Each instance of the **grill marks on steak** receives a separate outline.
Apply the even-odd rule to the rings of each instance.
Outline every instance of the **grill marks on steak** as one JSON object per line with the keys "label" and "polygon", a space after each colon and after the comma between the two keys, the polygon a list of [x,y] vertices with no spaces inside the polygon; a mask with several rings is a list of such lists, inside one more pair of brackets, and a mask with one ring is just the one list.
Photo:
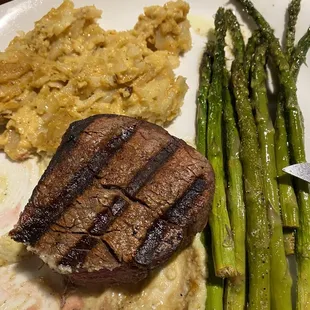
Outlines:
{"label": "grill marks on steak", "polygon": [[132,196],[136,195],[139,191],[147,182],[162,165],[175,153],[178,148],[180,144],[178,140],[172,139],[169,143],[160,150],[154,157],[150,158],[148,162],[140,169],[130,182],[126,188],[125,192]]}
{"label": "grill marks on steak", "polygon": [[117,196],[112,205],[108,210],[97,213],[96,217],[95,217],[92,225],[88,230],[88,231],[91,235],[95,235],[99,236],[104,234],[107,230],[108,228],[117,216],[118,216],[127,208],[129,204],[125,199],[120,196]]}
{"label": "grill marks on steak", "polygon": [[[14,228],[14,240],[34,245],[47,230],[51,224],[59,218],[67,206],[71,202],[89,186],[93,179],[105,165],[107,165],[111,157],[119,150],[122,145],[131,138],[137,128],[137,123],[131,120],[124,127],[118,123],[119,127],[113,126],[113,117],[107,117],[107,120],[111,121],[111,127],[105,126],[106,132],[101,132],[95,120],[99,118],[95,116],[93,122],[86,120],[87,125],[83,132],[81,132],[79,138],[75,134],[76,123],[75,122],[69,130],[74,134],[68,133],[65,135],[60,148],[61,153],[58,158],[65,158],[61,161],[53,161],[40,181],[33,194],[28,206],[31,212],[23,212],[20,219],[20,227]],[[97,134],[96,141],[92,141],[92,134]],[[67,152],[66,158],[63,154]],[[75,141],[74,145],[71,141]]]}
{"label": "grill marks on steak", "polygon": [[55,269],[64,272],[70,273],[74,280],[101,280],[105,282],[135,282],[145,277],[150,269],[163,263],[177,250],[188,244],[196,232],[201,231],[206,224],[214,189],[214,178],[212,168],[202,156],[182,141],[169,135],[165,130],[149,123],[126,117],[101,115],[73,123],[67,131],[57,152],[36,188],[17,225],[10,233],[13,239],[31,245],[34,252]]}
{"label": "grill marks on steak", "polygon": [[[195,219],[200,216],[199,212],[201,207],[201,201],[197,202],[197,199],[207,187],[206,181],[199,176],[189,187],[183,195],[164,213],[162,218],[156,220],[154,224],[148,232],[146,239],[137,252],[135,256],[135,261],[142,265],[159,265],[163,258],[163,252],[166,257],[170,257],[182,242],[184,235],[183,227],[189,226],[189,227],[194,233],[195,227]],[[198,207],[191,207],[191,204],[195,205],[198,203]],[[191,235],[190,234],[187,230],[187,235]]]}
{"label": "grill marks on steak", "polygon": [[152,226],[155,219],[154,214],[143,205],[139,203],[132,203],[124,212],[121,217],[116,218],[115,220],[106,232],[102,239],[108,244],[115,254],[118,260],[123,262],[130,263],[134,258],[137,248],[143,243],[148,230]]}

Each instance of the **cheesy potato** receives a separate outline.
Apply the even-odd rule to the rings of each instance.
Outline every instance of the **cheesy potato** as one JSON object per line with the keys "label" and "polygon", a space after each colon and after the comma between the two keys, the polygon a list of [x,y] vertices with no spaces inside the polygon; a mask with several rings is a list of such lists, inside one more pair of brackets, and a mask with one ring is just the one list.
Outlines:
{"label": "cheesy potato", "polygon": [[12,160],[23,160],[36,153],[50,155],[54,153],[64,132],[72,121],[82,119],[94,114],[109,113],[121,114],[141,118],[160,125],[169,124],[179,113],[187,87],[184,77],[174,75],[173,69],[179,66],[179,54],[191,49],[191,41],[187,16],[189,5],[181,0],[169,2],[164,6],[147,7],[132,30],[119,32],[102,29],[95,21],[101,17],[101,11],[92,6],[75,9],[71,1],[65,0],[61,6],[52,10],[40,20],[36,22],[33,30],[25,34],[21,34],[12,40],[5,52],[0,53],[0,125],[2,129],[0,136],[0,146]]}
{"label": "cheesy potato", "polygon": [[[132,30],[120,32],[100,28],[96,21],[101,15],[101,11],[92,6],[76,9],[71,1],[65,0],[59,8],[53,9],[35,24],[34,29],[26,34],[22,33],[13,40],[5,51],[0,54],[0,146],[12,160],[23,160],[34,154],[45,155],[40,159],[46,161],[55,151],[65,130],[71,122],[99,113],[116,113],[141,118],[160,125],[169,124],[179,113],[187,87],[185,78],[174,75],[173,69],[178,67],[180,54],[190,49],[191,41],[187,16],[189,8],[188,4],[180,0],[169,2],[164,6],[147,7]],[[176,256],[163,268],[154,271],[148,279],[130,287],[109,287],[96,290],[84,288],[67,287],[61,276],[51,271],[27,251],[24,246],[4,235],[0,237],[0,290],[7,292],[0,301],[20,309],[61,309],[65,310],[112,309],[201,310],[205,308],[206,290],[206,253],[198,234],[192,244]],[[22,261],[27,267],[27,274],[14,266]],[[47,162],[40,169],[41,174]],[[57,283],[56,287],[49,284]]]}
{"label": "cheesy potato", "polygon": [[96,291],[79,289],[70,291],[67,296],[68,307],[71,302],[79,304],[81,306],[72,309],[91,310],[98,309],[124,310],[150,309],[163,310],[204,310],[206,297],[206,258],[205,251],[200,239],[200,235],[197,235],[192,245],[174,257],[164,268],[154,271],[152,275],[142,282],[137,284],[123,287],[114,287]]}

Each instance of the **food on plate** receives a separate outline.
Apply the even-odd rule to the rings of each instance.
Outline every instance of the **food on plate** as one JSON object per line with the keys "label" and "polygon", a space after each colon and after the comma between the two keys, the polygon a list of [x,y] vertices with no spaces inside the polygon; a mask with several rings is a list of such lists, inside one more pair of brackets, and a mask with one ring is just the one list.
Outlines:
{"label": "food on plate", "polygon": [[[280,203],[278,191],[275,145],[275,130],[272,124],[268,104],[267,87],[266,89],[267,77],[267,73],[265,69],[267,61],[266,57],[268,46],[267,42],[262,42],[257,48],[253,58],[251,86],[252,94],[252,105],[254,106],[255,112],[258,136],[260,144],[260,152],[262,160],[264,195],[269,211],[268,217],[271,235],[270,240],[270,268],[271,284],[270,288],[271,296],[271,303],[272,307],[284,308],[288,304],[292,304],[291,292],[292,286],[292,280],[291,276],[288,272],[289,267],[286,259],[282,223],[281,225]],[[277,279],[282,279],[281,283]]]}
{"label": "food on plate", "polygon": [[11,238],[6,234],[1,236],[0,237],[0,267],[3,266],[16,263],[23,260],[28,257],[30,253],[26,251],[26,249],[22,244],[15,242],[13,242]]}
{"label": "food on plate", "polygon": [[[277,67],[280,85],[282,89],[285,98],[284,103],[285,112],[287,116],[288,140],[291,149],[290,160],[292,164],[306,161],[304,142],[304,137],[303,118],[299,107],[297,98],[296,79],[298,71],[294,70],[294,57],[289,63],[285,54],[282,50],[278,40],[274,35],[273,31],[269,25],[255,8],[250,1],[241,1],[248,12],[254,19],[261,29],[263,34],[268,41],[271,55]],[[310,230],[310,213],[309,215],[310,206],[309,187],[306,182],[297,179],[295,184],[296,186],[296,194],[299,204],[299,218],[300,216],[299,226],[297,229],[297,256],[296,254],[298,269],[297,296],[297,306],[301,309],[306,308],[310,301],[310,293],[308,281],[310,274],[310,262],[308,256],[308,250],[310,246],[309,232]],[[299,57],[302,57],[297,61],[301,66],[301,62],[304,57],[302,52]],[[300,46],[300,42],[293,51],[293,55],[297,51]],[[305,36],[309,35],[309,30]]]}
{"label": "food on plate", "polygon": [[120,286],[106,287],[97,295],[92,294],[92,292],[81,286],[77,290],[73,290],[72,295],[80,296],[85,305],[81,309],[99,309],[106,308],[115,310],[158,309],[168,310],[177,309],[204,310],[206,297],[205,284],[206,271],[205,267],[206,257],[201,254],[204,250],[198,234],[192,245],[171,259],[165,267],[153,270],[148,278],[134,285],[130,284]]}
{"label": "food on plate", "polygon": [[235,118],[234,112],[234,108],[232,100],[232,96],[229,90],[229,72],[225,70],[223,78],[223,87],[225,87],[223,96],[224,122],[224,138],[226,142],[227,180],[227,203],[233,235],[236,266],[236,276],[227,280],[226,285],[226,290],[227,294],[226,301],[227,304],[245,306],[246,290],[246,256],[245,237],[246,227],[245,210],[242,166],[239,153],[240,139],[238,128]]}
{"label": "food on plate", "polygon": [[65,0],[61,6],[52,10],[40,20],[35,23],[34,29],[13,39],[6,50],[0,54],[0,125],[5,128],[0,137],[0,146],[12,160],[23,160],[36,153],[52,155],[55,151],[65,131],[71,122],[96,114],[105,113],[121,114],[141,118],[160,125],[168,124],[179,114],[187,88],[185,78],[180,76],[176,77],[173,71],[179,64],[179,55],[190,49],[191,41],[187,16],[189,5],[181,0],[169,2],[163,6],[154,6],[146,8],[133,29],[128,31],[103,30],[96,21],[101,15],[101,11],[92,6],[75,9],[71,1]]}
{"label": "food on plate", "polygon": [[[192,244],[170,260],[164,267],[151,271],[150,277],[138,283],[118,286],[102,285],[102,284],[82,286],[69,285],[63,276],[53,271],[39,260],[35,255],[25,258],[17,264],[1,267],[0,288],[1,288],[0,305],[5,304],[8,309],[29,309],[32,305],[32,309],[79,310],[87,310],[106,309],[121,310],[152,309],[171,310],[171,304],[175,310],[189,309],[194,310],[205,310],[206,291],[205,286],[206,270],[205,266],[206,258],[203,246],[198,234]],[[21,246],[21,243],[14,243]]]}
{"label": "food on plate", "polygon": [[212,168],[206,159],[194,149],[181,140],[170,135],[163,128],[145,121],[123,116],[109,115],[98,115],[72,123],[66,132],[57,151],[35,189],[17,224],[9,234],[15,241],[22,242],[52,268],[60,273],[69,275],[72,281],[85,284],[89,282],[118,283],[135,283],[145,278],[151,270],[166,263],[175,252],[183,249],[191,243],[196,233],[202,231],[206,225],[214,191],[214,177]]}
{"label": "food on plate", "polygon": [[[295,46],[295,28],[300,7],[300,0],[291,0],[288,11],[288,23],[286,31],[286,42],[282,48],[271,27],[249,0],[238,0],[248,14],[253,17],[259,29],[255,30],[245,46],[239,23],[232,11],[219,8],[215,17],[215,42],[208,40],[201,64],[200,83],[197,99],[197,141],[198,149],[203,155],[207,154],[215,173],[215,196],[210,217],[211,236],[207,235],[205,246],[209,256],[207,287],[207,309],[293,309],[292,278],[286,256],[295,254],[295,242],[298,275],[297,286],[297,309],[307,309],[310,303],[310,291],[309,287],[310,269],[309,253],[310,211],[309,184],[298,179],[293,180],[281,170],[290,164],[305,162],[303,117],[298,104],[296,89],[297,75],[310,47],[310,33],[309,29]],[[225,227],[231,227],[227,233],[234,242],[230,243],[234,251],[235,261],[231,259],[228,265],[232,270],[236,268],[236,274],[221,274],[218,257],[222,257],[227,248],[223,242],[216,246],[220,240],[218,236]],[[226,26],[231,36],[234,58],[231,68],[225,68],[224,59],[224,40],[226,33]],[[274,86],[278,84],[275,122],[270,111],[267,83],[271,78]],[[226,222],[226,217],[221,216],[216,227],[212,227],[212,216],[219,213],[218,203],[214,203],[220,197],[223,204],[223,211],[229,214],[229,226]],[[274,77],[267,74],[267,59],[274,63]],[[219,197],[219,181],[226,186]],[[223,127],[219,125],[223,113]],[[246,296],[246,281],[249,289]]]}
{"label": "food on plate", "polygon": [[216,43],[214,49],[214,60],[212,66],[212,70],[213,74],[209,90],[208,99],[207,134],[206,138],[207,142],[207,156],[212,166],[217,177],[215,183],[215,192],[212,207],[212,211],[210,215],[210,227],[213,243],[212,242],[215,273],[220,277],[231,277],[236,275],[234,248],[234,242],[231,233],[231,228],[228,213],[226,206],[225,184],[223,163],[222,116],[222,107],[223,103],[222,96],[222,87],[225,62],[225,54],[224,50],[225,44],[225,37],[227,29],[226,24],[222,21],[225,20],[225,11],[221,7],[217,12],[215,18],[215,29]]}
{"label": "food on plate", "polygon": [[289,4],[287,11],[288,18],[287,22],[287,26],[285,36],[285,45],[284,47],[286,51],[286,53],[289,58],[290,59],[295,48],[295,37],[296,27],[297,21],[301,6],[301,0],[292,0]]}
{"label": "food on plate", "polygon": [[207,98],[209,91],[211,78],[212,66],[213,58],[212,57],[214,53],[214,44],[208,44],[202,56],[201,62],[199,70],[200,75],[199,82],[199,86],[197,92],[197,97],[196,102],[197,100],[196,123],[196,149],[202,154],[206,157],[206,139],[207,107]]}
{"label": "food on plate", "polygon": [[[25,159],[38,152],[44,160],[49,160],[49,155],[54,153],[64,132],[72,121],[86,118],[90,115],[101,113],[119,113],[146,119],[157,124],[166,125],[178,115],[187,88],[184,77],[176,77],[172,70],[179,65],[179,55],[188,50],[192,46],[187,18],[188,5],[182,1],[172,2],[163,7],[155,6],[146,9],[133,30],[121,32],[102,30],[94,21],[102,14],[93,7],[74,9],[71,1],[65,1],[61,7],[52,11],[36,23],[34,30],[15,38],[5,52],[0,54],[0,65],[2,73],[0,83],[0,124],[1,128],[0,147],[14,160]],[[174,256],[161,268],[150,270],[150,276],[136,284],[117,286],[99,284],[97,291],[89,290],[89,286],[77,288],[60,279],[64,278],[43,265],[36,256],[25,250],[22,243],[17,243],[6,236],[0,239],[0,264],[4,265],[1,270],[0,290],[11,286],[0,299],[9,305],[13,299],[16,307],[79,309],[171,309],[171,305],[176,309],[204,309],[205,297],[206,259],[204,249],[198,234],[194,241],[181,252]],[[130,268],[121,275],[128,276]],[[189,230],[187,237],[188,242],[191,238]],[[174,186],[181,184],[179,179]],[[20,165],[27,165],[27,161]]]}
{"label": "food on plate", "polygon": [[[53,269],[81,286],[69,286],[65,306],[78,308],[147,309],[172,306],[176,309],[209,309],[292,309],[292,280],[286,255],[297,255],[297,308],[306,309],[310,302],[310,265],[309,258],[310,213],[308,185],[285,174],[282,169],[289,164],[305,161],[302,114],[299,109],[296,92],[297,75],[310,46],[310,30],[295,44],[295,29],[301,0],[292,0],[289,6],[284,46],[281,47],[270,26],[249,0],[238,0],[248,14],[253,17],[258,26],[246,44],[236,17],[231,10],[220,8],[215,16],[215,37],[207,42],[200,69],[200,84],[197,96],[197,148],[201,157],[182,141],[169,135],[161,128],[144,120],[164,126],[177,116],[187,88],[183,77],[175,77],[172,70],[178,66],[178,56],[191,47],[187,18],[188,5],[180,0],[162,7],[147,8],[132,31],[123,32],[103,31],[94,20],[101,15],[94,7],[77,9],[68,1],[37,23],[33,31],[14,40],[0,59],[3,74],[0,80],[0,123],[5,127],[0,139],[0,144],[11,158],[20,160],[34,153],[53,155],[60,142],[60,138],[72,121],[76,121],[68,129],[58,150],[11,234],[14,239],[25,244]],[[24,258],[16,243],[12,255],[5,259],[3,253],[10,244],[6,238],[0,240],[0,265],[12,263]],[[270,80],[278,85],[275,121],[268,108],[267,85]],[[213,173],[204,156],[209,158],[215,172],[215,197],[210,215],[210,225],[202,236],[193,237],[206,224],[208,208],[202,209],[202,205],[212,206]],[[229,32],[234,60],[231,67],[225,67],[225,35]],[[209,191],[196,182],[196,168],[208,171],[199,179],[210,184]],[[62,21],[49,32],[41,27],[54,19]],[[100,113],[124,114],[138,119],[103,115],[88,117]],[[87,287],[99,282],[101,286],[97,295]],[[266,68],[270,61],[274,75],[268,76]],[[193,196],[198,196],[198,203],[189,203]],[[205,295],[206,268],[208,272],[206,300]],[[111,66],[101,68],[102,59]],[[179,151],[189,157],[177,156]],[[128,62],[127,53],[133,56]],[[17,86],[21,82],[21,94]],[[65,17],[64,11],[72,13]]]}
{"label": "food on plate", "polygon": [[284,228],[283,231],[283,237],[285,250],[286,256],[294,255],[296,250],[295,249],[295,237],[296,233],[295,230],[291,230],[291,229]]}
{"label": "food on plate", "polygon": [[301,65],[305,63],[307,53],[310,47],[310,26],[307,31],[301,39],[299,40],[297,45],[293,52],[289,63],[291,67],[292,75],[295,80],[297,80],[297,78]]}

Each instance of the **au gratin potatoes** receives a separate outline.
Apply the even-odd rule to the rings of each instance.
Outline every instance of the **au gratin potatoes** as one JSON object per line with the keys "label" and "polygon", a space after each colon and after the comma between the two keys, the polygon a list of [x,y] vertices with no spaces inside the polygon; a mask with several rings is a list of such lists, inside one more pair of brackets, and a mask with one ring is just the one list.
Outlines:
{"label": "au gratin potatoes", "polygon": [[[97,22],[102,12],[93,6],[75,9],[71,1],[65,0],[59,8],[53,9],[40,20],[36,22],[33,30],[27,33],[20,33],[0,55],[0,146],[12,160],[23,160],[40,153],[46,159],[55,152],[63,134],[71,122],[96,114],[103,113],[121,114],[136,117],[161,125],[167,125],[179,114],[187,88],[185,78],[180,76],[176,77],[173,71],[179,64],[179,55],[191,48],[191,40],[187,15],[189,8],[188,4],[182,1],[169,2],[165,5],[146,8],[132,30],[120,32],[102,29]],[[19,275],[9,269],[18,261],[28,262],[29,254],[6,235],[0,237],[0,265],[3,269],[2,279],[4,283],[10,282],[12,296],[17,292],[21,299],[24,291],[28,294],[28,288],[38,304],[47,301],[40,300],[39,294],[46,294],[63,309],[152,309],[204,309],[206,293],[205,281],[206,277],[205,250],[198,234],[194,242],[161,269],[153,272],[148,279],[137,284],[124,287],[106,287],[97,291],[90,291],[86,288],[63,287],[64,283],[60,281],[59,290],[48,291],[44,278],[39,280],[39,284],[36,289],[33,280],[23,283],[24,289],[20,291],[13,283]]]}
{"label": "au gratin potatoes", "polygon": [[141,118],[160,125],[167,124],[178,115],[187,89],[185,78],[180,76],[176,77],[173,71],[179,64],[179,55],[191,48],[191,40],[187,15],[190,7],[184,1],[169,2],[164,6],[147,7],[132,30],[126,31],[105,30],[100,27],[96,20],[101,17],[101,11],[92,6],[75,9],[72,1],[65,0],[59,8],[53,9],[40,20],[36,22],[33,30],[15,37],[4,52],[0,53],[0,123],[2,130],[0,137],[0,146],[12,160],[22,160],[35,153],[53,154],[60,142],[61,137],[71,122],[96,114],[109,113],[126,115]]}

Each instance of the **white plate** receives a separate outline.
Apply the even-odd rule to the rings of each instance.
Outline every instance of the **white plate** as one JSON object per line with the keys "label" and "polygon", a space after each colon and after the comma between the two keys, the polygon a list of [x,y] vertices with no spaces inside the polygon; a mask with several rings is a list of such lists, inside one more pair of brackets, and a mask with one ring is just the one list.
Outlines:
{"label": "white plate", "polygon": [[[177,69],[177,73],[186,77],[189,89],[186,95],[182,113],[168,129],[171,133],[188,141],[193,141],[195,133],[195,98],[198,82],[198,66],[205,40],[203,36],[197,34],[197,26],[203,33],[203,28],[213,24],[213,16],[219,6],[227,6],[227,0],[204,1],[200,0],[188,0],[191,6],[190,18],[193,22],[192,36],[193,40],[193,46],[190,52],[186,53],[181,62],[181,66]],[[37,181],[41,172],[34,159],[22,164],[9,161],[4,155],[0,153],[0,235],[7,233],[13,226],[23,205],[24,205]],[[28,31],[32,29],[35,21],[39,19],[52,8],[61,4],[62,0],[16,0],[0,6],[0,50],[3,51],[19,30]],[[36,297],[33,292],[42,297],[39,282],[32,283],[31,292],[21,288],[25,280],[46,273],[45,269],[31,274],[23,273],[13,281],[9,278],[11,266],[7,268],[1,268],[0,287],[0,309],[7,309],[50,309],[54,309],[56,304],[51,293],[44,293],[44,304],[35,304]],[[166,0],[134,0],[130,1],[116,0],[73,0],[76,7],[93,4],[98,8],[103,10],[103,16],[99,23],[103,28],[121,30],[130,29],[135,23],[139,14],[143,12],[143,7],[155,4],[163,5]],[[285,11],[289,0],[256,0],[256,6],[273,26],[278,37],[282,37],[285,18]],[[310,109],[309,98],[310,68],[302,66],[298,81],[298,98],[305,119],[306,145],[308,160],[310,159]],[[301,13],[298,20],[297,35],[298,40],[303,34],[309,25],[310,1],[303,1]],[[20,301],[10,299],[8,304],[3,302],[10,294],[11,289],[27,297],[21,306]],[[230,3],[228,6],[235,8]],[[33,266],[37,266],[35,261]]]}

